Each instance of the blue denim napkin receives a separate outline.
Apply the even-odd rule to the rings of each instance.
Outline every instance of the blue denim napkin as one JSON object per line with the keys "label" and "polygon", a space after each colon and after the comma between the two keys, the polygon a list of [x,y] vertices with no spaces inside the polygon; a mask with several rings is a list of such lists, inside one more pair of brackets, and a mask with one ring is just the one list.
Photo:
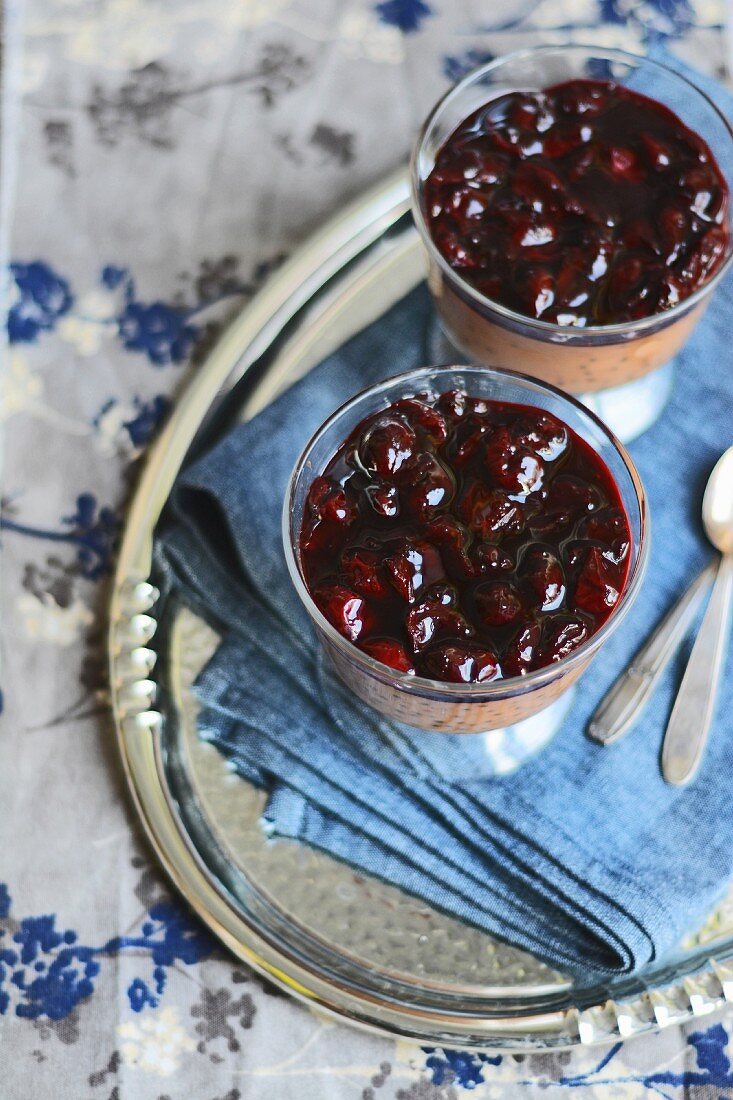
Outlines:
{"label": "blue denim napkin", "polygon": [[[733,442],[733,369],[729,350],[733,279],[728,277],[679,360],[674,397],[660,421],[630,448],[650,497],[654,534],[649,574],[635,608],[580,684],[571,715],[553,744],[513,775],[485,778],[475,739],[425,733],[394,725],[354,698],[324,667],[308,618],[290,583],[281,547],[280,512],[289,474],[304,443],[328,414],[351,394],[381,378],[422,365],[432,311],[426,289],[420,288],[334,354],[251,422],[235,428],[181,477],[158,552],[158,566],[178,593],[222,629],[223,642],[195,686],[203,705],[199,731],[224,754],[243,777],[269,791],[263,826],[273,836],[294,837],[418,896],[433,905],[585,979],[636,971],[667,953],[711,908],[733,875],[732,723],[733,683],[726,677],[709,746],[697,779],[685,790],[665,785],[659,771],[660,741],[685,655],[670,673],[638,729],[611,749],[602,749],[584,737],[584,727],[598,701],[653,625],[711,556],[698,517],[705,479],[721,451]],[[718,87],[717,102],[733,103]]]}

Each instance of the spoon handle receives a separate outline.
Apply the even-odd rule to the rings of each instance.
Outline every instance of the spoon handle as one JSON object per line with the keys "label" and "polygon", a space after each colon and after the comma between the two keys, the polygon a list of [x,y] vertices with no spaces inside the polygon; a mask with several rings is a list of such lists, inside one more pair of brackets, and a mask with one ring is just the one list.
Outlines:
{"label": "spoon handle", "polygon": [[669,612],[635,656],[631,664],[614,683],[602,700],[592,717],[588,729],[589,736],[604,745],[614,743],[627,733],[641,715],[659,681],[690,627],[714,578],[718,563],[717,555],[715,561],[708,565]]}
{"label": "spoon handle", "polygon": [[689,659],[665,734],[662,753],[662,773],[667,782],[677,785],[684,785],[692,779],[698,769],[707,739],[715,708],[717,692],[726,650],[733,589],[733,554],[725,554],[721,559],[711,598]]}

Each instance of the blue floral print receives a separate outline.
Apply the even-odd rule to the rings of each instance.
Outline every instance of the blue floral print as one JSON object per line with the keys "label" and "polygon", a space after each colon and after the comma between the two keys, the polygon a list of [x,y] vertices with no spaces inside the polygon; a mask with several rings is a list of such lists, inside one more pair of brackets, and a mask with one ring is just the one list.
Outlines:
{"label": "blue floral print", "polygon": [[406,34],[419,30],[423,21],[432,14],[432,10],[424,0],[386,0],[377,4],[375,10],[382,21],[396,27]]}
{"label": "blue floral print", "polygon": [[111,290],[117,289],[121,285],[129,280],[129,275],[126,268],[113,265],[106,265],[102,270],[101,279],[104,286]]}
{"label": "blue floral print", "polygon": [[[614,1044],[589,1071],[578,1074],[562,1074],[555,1079],[541,1082],[540,1087],[579,1090],[584,1088],[632,1084],[641,1086],[656,1096],[671,1100],[670,1088],[688,1090],[695,1088],[718,1089],[731,1089],[733,1085],[730,1060],[727,1054],[728,1032],[718,1022],[706,1030],[691,1033],[687,1038],[688,1045],[695,1053],[696,1068],[680,1072],[666,1070],[645,1074],[608,1074],[609,1069],[623,1047],[622,1043]],[[478,1053],[436,1048],[422,1048],[427,1055],[425,1066],[431,1075],[431,1082],[436,1086],[457,1085],[470,1092],[491,1079],[490,1068],[500,1066],[503,1061],[502,1055],[493,1057]],[[529,1086],[538,1083],[533,1078],[516,1083]]]}
{"label": "blue floral print", "polygon": [[129,436],[131,443],[136,447],[143,447],[150,441],[170,407],[170,401],[163,395],[157,395],[148,401],[144,401],[138,397],[134,398],[135,415],[122,423]]}
{"label": "blue floral print", "polygon": [[52,542],[68,543],[76,547],[78,571],[87,580],[96,580],[110,572],[113,555],[119,539],[120,523],[118,516],[110,507],[100,506],[92,493],[82,493],[77,497],[74,512],[62,518],[59,529],[48,529],[23,523],[8,515],[0,516],[0,529],[26,536]]}
{"label": "blue floral print", "polygon": [[642,7],[630,0],[599,0],[599,12],[604,22],[621,25],[638,23],[642,29],[647,42],[681,36],[694,22],[694,12],[688,0],[651,0]]}
{"label": "blue floral print", "polygon": [[[120,426],[126,435],[132,448],[136,451],[143,449],[152,439],[170,407],[170,401],[165,395],[159,394],[146,401],[136,394],[132,399],[130,415],[122,421]],[[106,416],[121,405],[117,398],[110,398],[104,404],[92,422],[93,428],[100,429]]]}
{"label": "blue floral print", "polygon": [[[628,28],[634,32],[646,47],[675,38],[679,38],[695,24],[695,13],[690,0],[654,0],[641,4],[636,0],[598,0],[597,8],[598,18],[592,17],[586,22],[576,20],[566,23],[558,22],[553,30],[578,33],[585,30],[591,33],[597,30],[599,23]],[[496,21],[483,23],[480,29],[482,35],[521,31],[541,31],[546,28],[541,19],[535,20],[535,14],[541,8],[542,0],[529,0],[528,4],[510,17]],[[443,64],[449,79],[453,79],[452,58],[446,57]],[[710,29],[725,30],[722,26],[711,24]],[[470,60],[470,49],[465,56]]]}
{"label": "blue floral print", "polygon": [[69,311],[73,302],[73,297],[68,283],[47,264],[39,261],[28,263],[12,263],[10,269],[17,292],[17,300],[12,304],[7,316],[7,330],[10,343],[34,342],[42,331],[51,331],[60,318]]}
{"label": "blue floral print", "polygon": [[128,991],[130,1003],[134,1010],[140,1011],[146,1004],[156,1008],[166,984],[166,971],[178,961],[191,966],[214,951],[214,941],[204,927],[193,920],[178,906],[166,901],[157,903],[150,908],[147,920],[143,923],[140,936],[123,936],[109,941],[105,948],[105,953],[116,954],[125,949],[138,948],[149,954],[154,964],[152,975],[155,993],[143,980],[136,979]]}
{"label": "blue floral print", "polygon": [[137,976],[128,988],[128,998],[133,1011],[140,1012],[145,1006],[156,1007],[165,988],[167,970],[178,963],[192,965],[212,954],[216,946],[208,932],[182,909],[167,900],[151,906],[139,934],[116,937],[99,947],[80,945],[76,931],[57,929],[55,915],[28,916],[18,921],[12,920],[10,895],[6,885],[0,883],[0,1015],[7,1014],[13,1001],[15,1015],[21,1018],[59,1020],[71,1014],[80,1003],[92,996],[103,961],[131,950],[153,962],[152,989],[147,981]]}
{"label": "blue floral print", "polygon": [[137,298],[134,278],[126,268],[108,265],[102,270],[101,278],[104,285],[111,290],[122,289],[124,294],[124,307],[115,319],[119,335],[125,348],[132,351],[143,352],[155,366],[161,366],[171,363],[180,363],[186,360],[198,335],[198,328],[190,320],[193,311],[169,305],[159,300],[147,303]]}
{"label": "blue floral print", "polygon": [[147,304],[136,301],[129,301],[118,319],[119,333],[124,345],[128,350],[144,352],[153,364],[161,366],[170,363],[180,363],[185,361],[198,334],[198,330],[187,318],[186,313],[158,301]]}
{"label": "blue floral print", "polygon": [[[111,68],[95,43],[108,18],[102,7],[88,18],[76,11],[67,32],[61,14],[53,13],[53,51],[31,35],[29,62],[44,61],[49,82],[24,63],[24,81],[41,81],[22,108],[21,127],[33,129],[23,160],[16,213],[26,251],[8,268],[11,284],[5,331],[18,372],[10,414],[21,413],[18,431],[58,432],[47,443],[61,466],[78,446],[66,480],[56,480],[57,495],[42,497],[32,480],[39,465],[12,466],[0,525],[10,553],[20,550],[19,582],[9,600],[24,599],[32,614],[78,615],[77,640],[62,671],[63,687],[82,683],[71,695],[27,715],[68,770],[74,765],[69,749],[77,724],[106,708],[104,658],[90,587],[108,577],[120,531],[119,508],[136,461],[168,413],[170,389],[224,315],[222,303],[247,300],[282,255],[258,264],[266,249],[287,247],[287,235],[253,233],[240,249],[252,267],[243,277],[238,255],[202,259],[202,250],[221,240],[216,181],[210,181],[207,233],[184,237],[187,271],[178,272],[179,249],[146,264],[145,276],[126,260],[134,244],[115,245],[111,225],[132,224],[146,193],[124,176],[125,156],[143,147],[151,169],[168,171],[194,115],[212,133],[216,116],[207,97],[223,97],[226,60],[201,63],[177,6],[153,5],[155,25],[164,31],[142,59],[124,30]],[[229,955],[205,966],[218,944],[186,909],[162,897],[155,869],[140,858],[141,878],[123,884],[114,924],[99,931],[92,910],[101,891],[94,892],[84,927],[62,915],[66,902],[45,892],[51,913],[20,901],[23,873],[0,885],[0,1029],[4,1028],[0,1096],[52,1095],[55,1076],[62,1092],[92,1100],[184,1100],[242,1100],[250,1096],[352,1096],[368,1100],[460,1100],[465,1096],[641,1096],[662,1100],[733,1098],[731,1023],[695,1024],[691,1035],[679,1030],[595,1053],[563,1051],[517,1057],[403,1044],[361,1047],[353,1058],[348,1033],[331,1029],[317,1046],[323,1023],[291,1007]],[[321,75],[319,43],[329,45],[329,66],[353,69],[365,84],[398,75],[403,59],[422,66],[423,111],[442,77],[453,83],[494,57],[534,41],[599,41],[640,51],[665,41],[697,63],[715,34],[722,40],[718,2],[695,7],[695,0],[588,0],[580,5],[528,0],[456,7],[433,0],[368,0],[367,4],[295,5],[287,0],[247,28],[248,52],[235,72],[238,108],[247,124],[257,124],[257,112],[246,113],[246,98],[259,107],[276,156],[291,142],[294,157],[322,159],[324,173],[349,161],[357,189],[372,152],[358,143],[359,119],[336,98],[322,98],[323,111],[298,133],[309,80]],[[66,204],[75,177],[103,178],[115,155],[121,184],[109,200],[110,226],[97,222],[100,249],[84,237],[85,219],[73,221],[80,202]],[[77,257],[41,227],[41,248],[31,229],[40,194],[50,211],[66,210],[80,239]],[[54,889],[67,898],[79,888],[75,862],[61,860]],[[78,369],[81,399],[64,405],[67,380]],[[220,2],[205,13],[213,36],[228,7]],[[47,90],[69,91],[69,102],[58,112]],[[41,872],[34,862],[24,841],[20,852],[31,876]],[[34,26],[47,22],[48,4],[35,2]],[[109,139],[95,161],[86,133],[102,145],[105,126]],[[9,722],[25,737],[13,700]],[[303,86],[291,99],[296,113],[288,122],[286,96]],[[83,857],[90,869],[100,855],[90,847]],[[308,1060],[298,1061],[301,1030]],[[234,43],[235,29],[227,18],[226,40]],[[710,71],[723,53],[711,49]],[[28,630],[29,649],[43,650]],[[38,168],[37,186],[23,186]]]}
{"label": "blue floral print", "polygon": [[[144,353],[153,365],[181,364],[187,360],[199,334],[199,328],[193,319],[198,307],[186,308],[156,300],[147,302],[137,298],[134,278],[126,268],[108,265],[102,269],[100,281],[105,290],[122,292],[122,301],[117,314],[100,323],[113,327],[126,350]],[[51,331],[62,316],[69,312],[74,301],[68,282],[44,263],[36,261],[32,263],[15,263],[9,268],[15,284],[17,297],[9,312],[7,324],[10,343],[35,342],[42,331]]]}
{"label": "blue floral print", "polygon": [[11,940],[18,947],[5,949],[3,954],[13,985],[20,991],[22,999],[16,1006],[16,1015],[32,1019],[45,1015],[50,1019],[57,1020],[69,1014],[79,1002],[92,994],[94,987],[93,981],[100,971],[100,964],[94,957],[93,949],[78,945],[76,933],[70,930],[61,932],[56,929],[53,915],[25,918]]}
{"label": "blue floral print", "polygon": [[427,1055],[425,1066],[431,1073],[432,1084],[439,1085],[455,1083],[471,1091],[484,1081],[483,1071],[485,1066],[499,1066],[503,1060],[501,1056],[491,1056],[475,1052],[425,1047],[423,1049]]}

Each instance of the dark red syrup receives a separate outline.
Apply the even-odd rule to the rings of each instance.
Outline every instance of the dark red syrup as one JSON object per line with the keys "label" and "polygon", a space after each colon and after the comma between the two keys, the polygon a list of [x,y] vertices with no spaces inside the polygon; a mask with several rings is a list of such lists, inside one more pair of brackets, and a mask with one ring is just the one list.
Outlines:
{"label": "dark red syrup", "polygon": [[565,326],[604,325],[636,320],[667,310],[693,293],[713,275],[725,258],[729,237],[727,184],[707,144],[664,105],[611,82],[576,80],[535,93],[514,92],[497,98],[465,119],[443,144],[424,190],[424,212],[432,239],[450,266],[483,295],[525,316]]}
{"label": "dark red syrup", "polygon": [[484,682],[523,674],[563,659],[594,634],[613,612],[628,580],[631,535],[617,486],[605,464],[587,443],[562,422],[535,407],[472,398],[459,390],[433,398],[404,399],[365,419],[340,448],[309,490],[300,536],[301,563],[307,587],[321,612],[344,637],[378,660],[400,671],[449,682]]}

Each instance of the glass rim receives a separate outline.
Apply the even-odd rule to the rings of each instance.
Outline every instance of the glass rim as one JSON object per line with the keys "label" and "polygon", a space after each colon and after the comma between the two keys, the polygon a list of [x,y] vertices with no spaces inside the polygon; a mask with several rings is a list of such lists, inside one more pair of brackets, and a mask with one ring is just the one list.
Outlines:
{"label": "glass rim", "polygon": [[[495,367],[454,364],[422,367],[394,376],[362,389],[330,414],[307,442],[295,464],[284,498],[282,514],[282,537],[288,571],[298,595],[318,629],[351,661],[359,664],[376,677],[390,682],[406,693],[432,696],[446,701],[469,700],[488,701],[526,693],[547,684],[584,664],[619,625],[636,598],[648,563],[650,518],[644,488],[633,461],[622,443],[600,418],[573,396],[547,382],[526,374]],[[484,683],[456,684],[402,672],[371,657],[337,631],[318,608],[303,578],[296,548],[299,532],[293,532],[292,509],[295,492],[313,449],[323,436],[367,397],[376,401],[371,411],[378,411],[380,395],[396,384],[407,387],[428,375],[456,371],[471,375],[490,375],[500,380],[505,378],[549,393],[585,416],[603,435],[620,457],[632,482],[638,511],[640,531],[635,562],[617,604],[601,627],[567,657],[521,676],[506,677]]]}
{"label": "glass rim", "polygon": [[641,63],[654,67],[691,88],[708,106],[722,123],[733,145],[733,126],[709,95],[692,80],[668,65],[655,59],[618,48],[595,47],[589,44],[573,43],[527,47],[503,55],[473,69],[441,96],[430,111],[419,131],[411,153],[409,171],[413,219],[425,247],[444,275],[458,286],[461,292],[475,304],[490,310],[513,324],[536,330],[539,335],[562,337],[562,342],[587,343],[603,342],[614,337],[622,338],[643,334],[652,329],[666,326],[692,310],[704,300],[717,285],[733,263],[733,188],[729,185],[729,234],[726,256],[717,271],[690,295],[668,309],[634,320],[603,325],[566,326],[521,314],[484,295],[450,265],[434,243],[425,219],[422,206],[423,182],[419,176],[418,165],[428,133],[438,116],[453,98],[457,98],[466,87],[484,75],[511,61],[528,59],[541,54],[577,51],[591,53],[600,58],[629,63]]}

